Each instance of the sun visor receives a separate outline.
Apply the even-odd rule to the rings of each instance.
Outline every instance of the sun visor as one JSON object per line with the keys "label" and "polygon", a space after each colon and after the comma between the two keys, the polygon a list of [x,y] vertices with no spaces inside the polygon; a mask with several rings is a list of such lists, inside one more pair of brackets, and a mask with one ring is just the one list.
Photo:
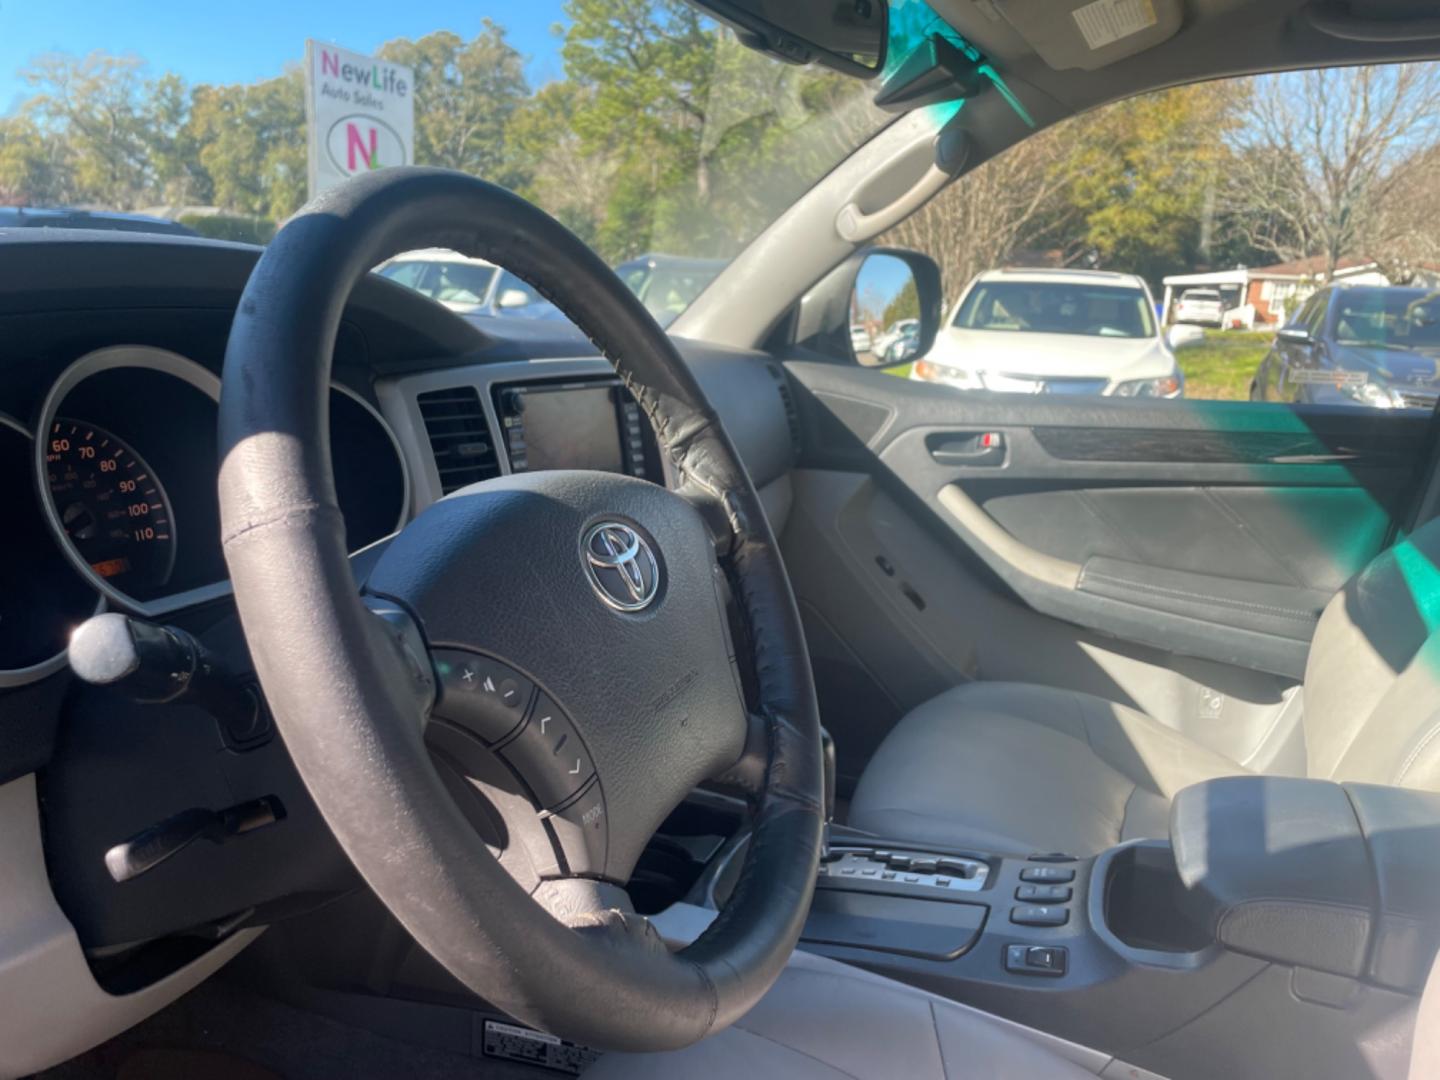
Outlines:
{"label": "sun visor", "polygon": [[1049,67],[1057,70],[1102,68],[1167,40],[1180,29],[1183,13],[1181,0],[994,0],[995,7]]}

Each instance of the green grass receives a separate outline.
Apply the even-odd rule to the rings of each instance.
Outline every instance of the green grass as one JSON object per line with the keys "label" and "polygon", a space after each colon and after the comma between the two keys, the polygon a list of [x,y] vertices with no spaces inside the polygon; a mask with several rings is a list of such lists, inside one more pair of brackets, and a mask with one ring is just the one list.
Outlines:
{"label": "green grass", "polygon": [[1206,331],[1204,342],[1177,350],[1176,359],[1186,379],[1185,398],[1199,400],[1248,400],[1250,384],[1273,339],[1273,334],[1265,332],[1221,331]]}
{"label": "green grass", "polygon": [[[1186,380],[1185,398],[1199,400],[1248,400],[1250,383],[1273,338],[1273,334],[1266,332],[1222,331],[1207,330],[1203,342],[1178,350],[1175,355]],[[885,373],[908,379],[912,365],[908,363],[884,368]]]}

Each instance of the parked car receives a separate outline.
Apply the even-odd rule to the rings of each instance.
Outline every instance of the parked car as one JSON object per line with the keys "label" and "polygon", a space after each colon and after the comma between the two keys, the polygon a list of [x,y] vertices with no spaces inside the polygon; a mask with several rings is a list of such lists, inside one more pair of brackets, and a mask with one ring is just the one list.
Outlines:
{"label": "parked car", "polygon": [[615,266],[615,272],[640,299],[661,326],[667,326],[676,319],[727,265],[727,260],[694,258],[660,254],[646,254]]}
{"label": "parked car", "polygon": [[83,229],[151,233],[175,236],[199,236],[197,232],[185,225],[169,219],[140,214],[67,208],[0,207],[0,228],[48,228]]}
{"label": "parked car", "polygon": [[928,355],[914,364],[910,378],[970,390],[1176,398],[1183,394],[1183,376],[1158,327],[1148,287],[1139,276],[1103,271],[1032,269],[1003,269],[982,273],[970,283]]}
{"label": "parked car", "polygon": [[1436,362],[1440,362],[1440,292],[1428,288],[1337,285],[1322,289],[1309,298],[1292,321],[1279,330],[1251,385],[1251,400],[1360,405],[1381,408],[1433,408],[1440,393]]}
{"label": "parked car", "polygon": [[874,340],[872,352],[884,362],[897,363],[909,357],[904,356],[907,344],[912,353],[919,334],[920,323],[917,318],[899,319]]}
{"label": "parked car", "polygon": [[560,311],[523,280],[483,259],[468,257],[447,249],[436,248],[406,252],[382,263],[376,270],[380,275],[423,294],[457,312],[469,316],[492,317],[506,316],[515,318],[566,321]]}
{"label": "parked car", "polygon": [[1174,306],[1173,321],[1177,323],[1187,323],[1222,327],[1225,305],[1220,293],[1212,289],[1187,289],[1180,296]]}
{"label": "parked car", "polygon": [[852,348],[857,357],[865,353],[872,353],[874,346],[871,334],[863,323],[852,323],[850,327],[850,335]]}

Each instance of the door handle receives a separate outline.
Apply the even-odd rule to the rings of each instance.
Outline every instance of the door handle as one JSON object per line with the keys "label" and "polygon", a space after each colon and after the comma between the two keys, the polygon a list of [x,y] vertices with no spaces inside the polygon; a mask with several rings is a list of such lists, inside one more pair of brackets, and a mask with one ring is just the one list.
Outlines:
{"label": "door handle", "polygon": [[939,464],[968,466],[997,467],[1004,463],[1006,451],[1005,437],[1001,432],[966,432],[954,433],[931,438],[929,448],[932,459]]}

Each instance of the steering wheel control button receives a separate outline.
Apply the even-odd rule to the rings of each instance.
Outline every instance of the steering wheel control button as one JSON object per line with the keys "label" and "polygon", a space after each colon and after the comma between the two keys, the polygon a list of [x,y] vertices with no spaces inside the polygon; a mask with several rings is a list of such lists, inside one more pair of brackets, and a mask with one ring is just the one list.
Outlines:
{"label": "steering wheel control button", "polygon": [[1020,879],[1025,882],[1036,883],[1056,883],[1061,884],[1073,881],[1076,873],[1073,868],[1049,865],[1045,866],[1028,867],[1021,870]]}
{"label": "steering wheel control button", "polygon": [[520,774],[534,794],[539,805],[546,808],[558,806],[582,788],[595,773],[590,754],[570,720],[547,694],[539,693],[528,723],[520,733],[500,749],[501,756]]}
{"label": "steering wheel control button", "polygon": [[1018,974],[1056,977],[1064,975],[1068,968],[1068,950],[1064,947],[1010,944],[1005,947],[1004,966],[1007,971]]}
{"label": "steering wheel control button", "polygon": [[608,851],[608,818],[599,780],[593,782],[577,797],[567,805],[544,816],[564,857],[571,875],[603,875]]}
{"label": "steering wheel control button", "polygon": [[1069,920],[1069,911],[1065,907],[1053,905],[1020,905],[1012,908],[1009,919],[1013,924],[1042,927],[1064,926]]}
{"label": "steering wheel control button", "polygon": [[630,526],[618,521],[602,521],[586,530],[582,539],[582,558],[593,589],[604,603],[619,612],[637,612],[649,606],[659,592],[661,581],[660,567],[649,542]]}
{"label": "steering wheel control button", "polygon": [[516,730],[523,721],[533,692],[533,683],[500,661],[471,652],[453,649],[435,649],[432,654],[440,680],[440,696],[434,710],[435,714],[469,730],[491,745],[502,741]]}

